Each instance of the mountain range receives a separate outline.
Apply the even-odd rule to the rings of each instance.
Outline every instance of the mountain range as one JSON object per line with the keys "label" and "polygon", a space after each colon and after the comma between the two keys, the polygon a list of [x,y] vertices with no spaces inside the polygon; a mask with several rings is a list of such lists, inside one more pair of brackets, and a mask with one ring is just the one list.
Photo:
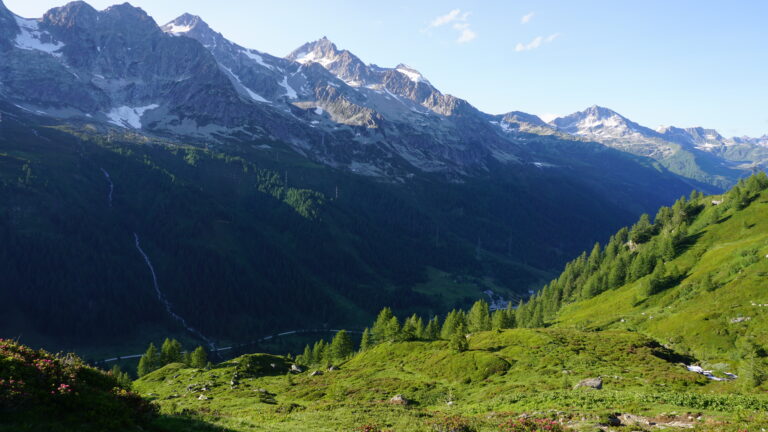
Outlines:
{"label": "mountain range", "polygon": [[276,139],[289,143],[294,150],[324,164],[391,181],[401,181],[415,172],[437,172],[452,178],[487,172],[492,164],[518,164],[552,163],[530,141],[584,139],[660,160],[669,170],[689,179],[721,189],[732,185],[739,177],[765,165],[768,137],[725,139],[716,132],[699,128],[650,130],[610,110],[596,106],[546,123],[534,115],[517,112],[497,115],[483,113],[464,100],[441,92],[414,68],[401,64],[391,69],[366,63],[347,50],[341,50],[326,37],[303,45],[283,58],[240,46],[209,27],[200,17],[185,14],[160,28],[143,10],[124,4],[98,11],[82,1],[51,10],[38,20],[18,18],[0,4],[3,42],[8,57],[0,72],[1,96],[31,112],[70,121],[94,121],[163,136],[178,136],[224,144],[262,138]]}
{"label": "mountain range", "polygon": [[284,58],[237,45],[212,29],[199,17],[186,14],[161,27],[142,10],[126,3],[99,11],[82,1],[49,10],[41,19],[20,18],[0,3],[0,270],[12,290],[0,291],[1,304],[17,306],[0,316],[0,329],[54,349],[77,348],[89,353],[142,343],[147,330],[221,341],[240,341],[303,324],[309,326],[360,325],[385,303],[400,312],[432,313],[467,304],[489,291],[513,300],[528,296],[573,256],[636,218],[695,190],[718,191],[761,165],[767,139],[724,139],[715,133],[696,129],[655,131],[642,127],[609,110],[597,107],[547,123],[534,115],[516,111],[498,115],[485,114],[466,101],[439,91],[418,70],[402,64],[389,68],[368,64],[325,38],[303,45]]}

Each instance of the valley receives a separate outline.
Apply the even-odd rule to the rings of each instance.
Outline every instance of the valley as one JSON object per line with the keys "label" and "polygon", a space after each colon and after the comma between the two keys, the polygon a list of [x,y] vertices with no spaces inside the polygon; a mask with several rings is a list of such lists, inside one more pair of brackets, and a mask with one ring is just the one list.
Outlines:
{"label": "valley", "polygon": [[[81,0],[53,6],[37,18],[23,18],[0,1],[0,432],[42,431],[244,432],[248,431],[439,432],[607,432],[666,430],[754,432],[768,429],[768,218],[768,135],[736,136],[738,128],[695,126],[645,126],[674,96],[638,91],[650,79],[669,88],[652,67],[656,55],[627,60],[625,46],[587,65],[578,58],[590,53],[557,32],[514,45],[506,35],[498,54],[480,64],[474,56],[487,50],[482,20],[499,19],[488,12],[520,5],[484,5],[485,15],[456,9],[423,24],[413,46],[433,41],[421,72],[378,46],[393,67],[367,63],[377,50],[360,50],[367,60],[325,37],[304,38],[310,31],[297,25],[285,26],[302,41],[281,57],[237,41],[244,35],[220,18],[233,10],[210,11],[211,21],[187,12],[163,25],[141,7],[126,3],[99,9]],[[535,114],[511,109],[539,105],[559,81],[586,77],[583,68],[604,80],[576,82],[550,112],[564,112],[562,103],[602,97],[643,122],[637,122],[605,106],[594,105],[571,114]],[[744,126],[734,107],[711,103],[719,94],[701,82],[712,70],[704,68],[678,82],[681,94],[697,88],[687,107],[720,122],[713,112]],[[442,90],[496,79],[495,114],[477,108],[491,104],[479,96],[476,105]],[[527,11],[509,31],[534,28],[545,15]],[[519,101],[532,85],[541,89],[542,101]],[[618,87],[608,68],[634,76]],[[353,24],[318,20],[338,34]],[[562,42],[561,56],[539,57],[543,50]],[[688,63],[677,51],[664,70]],[[456,35],[447,64],[445,34]],[[540,70],[535,80],[522,80],[529,67]],[[398,27],[412,18],[398,11]],[[604,46],[602,34],[586,45]]]}

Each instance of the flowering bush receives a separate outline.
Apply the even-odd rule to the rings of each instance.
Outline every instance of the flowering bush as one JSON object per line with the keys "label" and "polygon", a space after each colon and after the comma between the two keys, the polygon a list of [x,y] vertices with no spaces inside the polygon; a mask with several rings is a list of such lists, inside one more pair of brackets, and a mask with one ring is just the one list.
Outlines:
{"label": "flowering bush", "polygon": [[142,421],[156,412],[155,407],[134,394],[123,389],[112,375],[89,366],[74,355],[60,356],[54,355],[42,350],[35,350],[11,340],[0,339],[0,417],[3,412],[27,413],[32,418],[71,418],[73,422],[86,421],[102,425],[104,430],[108,430]]}
{"label": "flowering bush", "polygon": [[516,419],[511,419],[499,425],[499,430],[503,432],[564,432],[562,425],[555,421],[546,419],[518,418]]}
{"label": "flowering bush", "polygon": [[446,416],[433,420],[429,423],[433,431],[438,432],[474,432],[475,428],[471,424],[469,420],[460,416]]}

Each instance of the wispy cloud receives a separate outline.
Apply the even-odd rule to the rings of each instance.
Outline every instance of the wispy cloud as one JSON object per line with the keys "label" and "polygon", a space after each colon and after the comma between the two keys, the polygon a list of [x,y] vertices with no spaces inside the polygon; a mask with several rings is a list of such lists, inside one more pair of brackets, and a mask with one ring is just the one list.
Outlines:
{"label": "wispy cloud", "polygon": [[469,42],[475,39],[477,35],[470,27],[470,23],[456,23],[452,26],[455,30],[459,31],[459,36],[456,42],[459,43],[464,43]]}
{"label": "wispy cloud", "polygon": [[444,15],[439,16],[432,20],[428,28],[434,28],[442,26],[458,20],[459,21],[466,20],[468,13],[465,13],[463,17],[461,15],[461,9],[455,9]]}
{"label": "wispy cloud", "polygon": [[426,29],[422,30],[424,32],[429,32],[429,30],[451,24],[451,28],[457,32],[458,36],[456,40],[457,43],[464,43],[469,42],[477,38],[477,33],[472,30],[468,19],[470,15],[470,12],[463,12],[459,9],[454,9],[446,14],[437,17],[432,20]]}
{"label": "wispy cloud", "polygon": [[555,33],[546,37],[542,36],[539,36],[535,38],[530,42],[526,44],[522,43],[518,43],[515,47],[515,51],[519,52],[533,50],[538,48],[542,46],[543,44],[550,43],[559,37],[560,35],[559,33]]}
{"label": "wispy cloud", "polygon": [[533,12],[531,12],[525,15],[521,18],[521,22],[522,24],[526,24],[530,22],[534,16],[536,14]]}

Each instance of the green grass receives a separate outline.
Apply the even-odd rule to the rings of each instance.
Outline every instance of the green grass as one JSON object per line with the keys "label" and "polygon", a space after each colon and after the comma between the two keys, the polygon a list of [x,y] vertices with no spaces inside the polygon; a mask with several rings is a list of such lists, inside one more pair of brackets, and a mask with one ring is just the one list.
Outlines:
{"label": "green grass", "polygon": [[[565,307],[558,316],[557,326],[596,329],[616,328],[641,332],[668,345],[708,363],[735,368],[739,359],[733,357],[737,341],[744,337],[752,338],[759,345],[768,347],[768,287],[765,283],[768,272],[768,219],[768,193],[764,193],[743,210],[730,210],[719,223],[705,226],[703,222],[715,208],[710,205],[691,227],[690,237],[695,240],[686,251],[670,262],[683,271],[686,276],[679,284],[659,294],[647,298],[643,293],[642,280]],[[717,288],[710,292],[701,284],[709,274]],[[732,322],[739,317],[750,319],[742,322]]]}
{"label": "green grass", "polygon": [[[162,413],[172,416],[185,414],[232,431],[349,431],[367,423],[397,431],[430,431],[430,424],[445,415],[459,415],[480,431],[494,431],[504,418],[527,412],[547,417],[556,416],[578,429],[593,428],[609,412],[655,415],[665,412],[703,412],[706,419],[737,425],[739,415],[756,418],[758,411],[768,409],[768,397],[732,394],[733,382],[712,382],[682,367],[676,354],[642,335],[624,331],[585,332],[566,329],[515,329],[477,333],[470,337],[470,350],[460,353],[449,350],[445,341],[388,343],[356,355],[337,370],[310,377],[311,370],[287,377],[288,362],[273,356],[240,357],[207,370],[190,369],[181,364],[169,365],[136,381],[133,389],[159,404]],[[600,391],[573,390],[572,386],[583,378],[603,377],[604,389]],[[403,395],[413,403],[405,407],[391,405],[386,402],[397,393]],[[244,374],[241,367],[246,361],[259,364],[254,373]],[[240,369],[236,388],[230,385],[233,376]]]}

